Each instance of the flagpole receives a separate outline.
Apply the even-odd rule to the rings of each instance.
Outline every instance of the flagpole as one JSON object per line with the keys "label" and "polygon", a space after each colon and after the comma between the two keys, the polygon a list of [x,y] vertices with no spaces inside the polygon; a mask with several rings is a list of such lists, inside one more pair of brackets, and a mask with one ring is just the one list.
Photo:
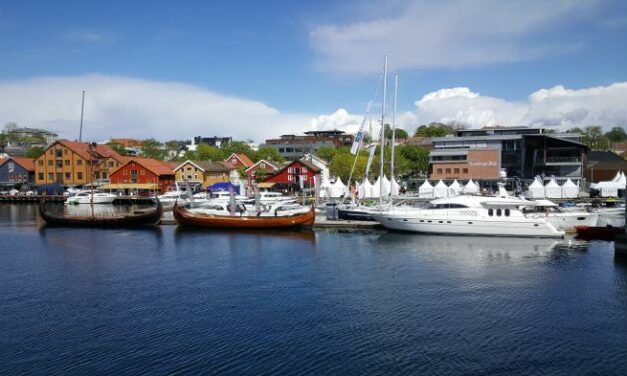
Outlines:
{"label": "flagpole", "polygon": [[385,131],[385,123],[386,105],[387,83],[387,68],[388,60],[387,55],[384,58],[383,88],[383,94],[382,111],[381,122],[380,145],[380,174],[379,178],[380,182],[380,192],[379,190],[380,198],[380,204],[382,207],[383,201],[383,190],[384,184],[383,180],[384,174],[384,153]]}

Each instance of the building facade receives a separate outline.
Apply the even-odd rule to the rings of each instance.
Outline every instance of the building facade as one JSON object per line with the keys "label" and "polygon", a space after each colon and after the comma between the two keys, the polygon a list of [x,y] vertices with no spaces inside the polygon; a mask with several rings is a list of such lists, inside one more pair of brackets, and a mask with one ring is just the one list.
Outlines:
{"label": "building facade", "polygon": [[545,134],[541,128],[510,127],[506,128],[487,128],[457,131],[456,136],[432,138],[433,148],[430,153],[430,160],[433,179],[485,179],[494,180],[506,177],[518,177],[524,179],[531,179],[537,175],[548,179],[552,176],[566,179],[579,180],[583,178],[588,150],[587,146],[581,143],[577,134]]}
{"label": "building facade", "polygon": [[273,175],[265,179],[259,186],[263,188],[267,188],[272,187],[276,189],[282,189],[290,191],[298,191],[302,189],[315,189],[315,176],[320,174],[321,170],[316,166],[306,161],[298,160],[288,164],[279,170]]}
{"label": "building facade", "polygon": [[30,158],[14,157],[11,157],[0,160],[0,187],[5,188],[18,188],[29,187],[34,184],[35,168],[34,159]]}
{"label": "building facade", "polygon": [[265,141],[265,145],[272,147],[283,157],[289,160],[294,160],[302,158],[305,154],[312,153],[316,153],[320,147],[331,147],[338,148],[344,146],[351,147],[355,136],[338,130],[332,130],[330,131],[312,131],[304,132],[304,136],[298,135],[283,135],[278,139],[269,139]]}
{"label": "building facade", "polygon": [[175,174],[170,164],[165,162],[148,158],[132,158],[110,174],[110,185],[105,188],[131,190],[151,190],[158,191],[162,193],[167,192],[169,188],[175,181]]}
{"label": "building facade", "polygon": [[74,142],[63,140],[58,140],[48,147],[42,155],[35,160],[35,181],[37,185],[46,184],[58,184],[66,186],[81,185],[91,183],[95,178],[95,173],[103,168],[100,163],[109,157],[119,155],[112,149],[108,145]]}
{"label": "building facade", "polygon": [[203,190],[216,183],[230,181],[230,173],[233,168],[231,165],[225,162],[195,161],[187,160],[179,165],[174,169],[176,181],[180,183],[187,181],[203,188]]}
{"label": "building facade", "polygon": [[228,163],[236,169],[242,168],[246,169],[252,166],[254,163],[248,156],[242,153],[233,153],[223,161]]}
{"label": "building facade", "polygon": [[260,181],[264,179],[269,176],[273,175],[278,170],[280,165],[278,163],[262,159],[257,162],[245,170],[246,178],[248,182],[248,187],[252,186],[254,182]]}

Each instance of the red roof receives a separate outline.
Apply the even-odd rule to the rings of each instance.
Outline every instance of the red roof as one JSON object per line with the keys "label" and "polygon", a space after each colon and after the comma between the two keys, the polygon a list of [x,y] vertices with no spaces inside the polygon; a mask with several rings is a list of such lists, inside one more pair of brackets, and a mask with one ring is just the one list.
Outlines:
{"label": "red roof", "polygon": [[234,156],[239,159],[241,163],[245,165],[247,168],[253,165],[254,164],[250,158],[245,154],[241,153],[234,153],[224,160],[226,162],[230,161],[230,159]]}
{"label": "red roof", "polygon": [[131,162],[135,162],[153,173],[158,176],[165,175],[173,175],[175,174],[171,166],[170,162],[161,161],[149,158],[130,158],[129,160],[118,168],[111,172],[110,174],[114,174],[119,170],[123,168]]}
{"label": "red roof", "polygon": [[12,160],[19,165],[30,172],[34,172],[35,170],[35,159],[31,158],[21,157],[11,157],[4,159],[0,159],[0,165],[2,165],[7,162],[11,160]]}
{"label": "red roof", "polygon": [[[90,148],[88,143],[82,142],[78,142],[63,140],[59,140],[54,143],[58,143],[68,148],[86,160],[90,160],[89,152]],[[104,158],[112,156],[119,156],[119,154],[114,150],[107,145],[103,144],[97,144],[94,150],[98,157]]]}

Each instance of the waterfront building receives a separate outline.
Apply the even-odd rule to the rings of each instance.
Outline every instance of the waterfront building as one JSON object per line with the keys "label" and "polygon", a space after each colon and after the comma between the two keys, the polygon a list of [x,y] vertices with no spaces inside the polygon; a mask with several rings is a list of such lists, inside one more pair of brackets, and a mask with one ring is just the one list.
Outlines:
{"label": "waterfront building", "polygon": [[276,190],[286,190],[292,192],[307,189],[313,190],[315,187],[315,182],[314,177],[321,174],[321,169],[315,165],[307,161],[301,160],[297,160],[289,163],[280,169],[271,176],[263,180],[263,182],[257,185],[261,188],[273,188]]}
{"label": "waterfront building", "polygon": [[104,168],[101,164],[103,161],[112,156],[119,156],[116,151],[104,144],[92,144],[81,142],[75,142],[64,140],[57,140],[45,150],[43,154],[35,160],[35,183],[38,185],[55,183],[65,186],[83,185],[92,182],[91,175],[99,172],[101,177]]}
{"label": "waterfront building", "polygon": [[267,139],[264,145],[272,147],[283,157],[289,160],[294,160],[302,158],[305,154],[312,153],[316,153],[319,148],[324,146],[338,148],[344,146],[351,147],[355,136],[338,130],[332,130],[328,131],[310,131],[304,132],[304,136],[298,135],[283,135],[278,139]]}
{"label": "waterfront building", "polygon": [[252,166],[254,163],[246,154],[240,153],[233,153],[223,161],[226,162],[233,166],[236,169],[242,168],[246,169]]}
{"label": "waterfront building", "polygon": [[216,183],[230,181],[230,172],[235,168],[228,163],[221,161],[216,162],[208,161],[196,161],[188,160],[177,165],[174,169],[176,181],[180,184],[184,183],[185,181],[189,182],[191,186],[202,187],[203,190]]}
{"label": "waterfront building", "polygon": [[433,149],[430,153],[431,179],[458,180],[478,179],[487,180],[495,180],[505,177],[518,177],[524,179],[531,179],[536,176],[542,176],[549,179],[552,175],[564,179],[581,180],[584,176],[588,147],[579,141],[579,135],[566,133],[554,134],[544,133],[542,128],[514,127],[497,127],[456,131],[456,135],[432,138]]}
{"label": "waterfront building", "polygon": [[133,157],[123,156],[118,154],[114,154],[107,157],[100,162],[95,168],[94,175],[94,179],[99,182],[108,182],[110,173],[124,164],[129,161]]}
{"label": "waterfront building", "polygon": [[0,188],[27,188],[34,184],[35,168],[34,159],[21,157],[8,157],[10,158],[0,159]]}
{"label": "waterfront building", "polygon": [[141,190],[156,191],[163,193],[167,192],[169,187],[175,182],[175,173],[171,165],[167,162],[157,160],[149,158],[132,158],[116,169],[110,174],[110,184],[103,186],[104,189],[114,189],[128,191],[137,191]]}
{"label": "waterfront building", "polygon": [[276,162],[262,159],[257,162],[251,166],[246,169],[245,172],[249,188],[255,181],[262,180],[278,171],[281,165]]}

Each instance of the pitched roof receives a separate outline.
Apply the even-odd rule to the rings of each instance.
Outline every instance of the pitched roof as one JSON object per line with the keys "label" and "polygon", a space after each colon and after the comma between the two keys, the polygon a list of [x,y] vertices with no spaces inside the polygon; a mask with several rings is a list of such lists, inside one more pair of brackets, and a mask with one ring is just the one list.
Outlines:
{"label": "pitched roof", "polygon": [[19,165],[25,169],[30,172],[34,172],[35,170],[35,159],[31,158],[21,157],[8,157],[10,158],[0,159],[0,166],[11,160],[12,160]]}
{"label": "pitched roof", "polygon": [[603,162],[616,161],[620,162],[624,160],[618,155],[610,151],[591,150],[588,154],[588,159],[589,163],[592,162]]}
{"label": "pitched roof", "polygon": [[249,167],[245,170],[248,171],[250,170],[261,163],[264,163],[270,166],[275,170],[279,169],[280,168],[280,164],[276,163],[277,162],[270,161],[263,159],[260,160]]}
{"label": "pitched roof", "polygon": [[[89,143],[82,142],[78,142],[63,140],[58,140],[47,149],[49,149],[52,147],[57,143],[58,143],[68,148],[80,156],[84,159],[88,160],[90,159],[89,152],[90,148]],[[95,156],[98,157],[105,158],[113,156],[120,156],[117,152],[107,145],[103,144],[97,144],[94,150],[97,155]]]}
{"label": "pitched roof", "polygon": [[233,153],[227,158],[223,161],[227,162],[231,160],[234,155],[239,161],[247,167],[253,166],[252,165],[254,164],[250,158],[246,155],[242,153]]}
{"label": "pitched roof", "polygon": [[130,158],[128,161],[110,173],[110,175],[115,174],[119,170],[123,168],[131,162],[135,162],[158,176],[165,175],[173,175],[175,174],[169,162],[162,161],[149,158]]}
{"label": "pitched roof", "polygon": [[306,167],[312,171],[312,172],[317,173],[322,171],[319,167],[307,161],[300,160],[296,160],[288,163],[283,166],[283,167],[276,171],[265,179],[263,180],[264,182],[269,180],[283,172],[286,169],[295,164],[300,164]]}
{"label": "pitched roof", "polygon": [[186,164],[190,163],[194,165],[203,171],[208,172],[227,172],[233,169],[231,165],[221,161],[216,162],[210,161],[200,161],[186,160],[186,161],[177,165],[174,169],[174,172],[178,170]]}

